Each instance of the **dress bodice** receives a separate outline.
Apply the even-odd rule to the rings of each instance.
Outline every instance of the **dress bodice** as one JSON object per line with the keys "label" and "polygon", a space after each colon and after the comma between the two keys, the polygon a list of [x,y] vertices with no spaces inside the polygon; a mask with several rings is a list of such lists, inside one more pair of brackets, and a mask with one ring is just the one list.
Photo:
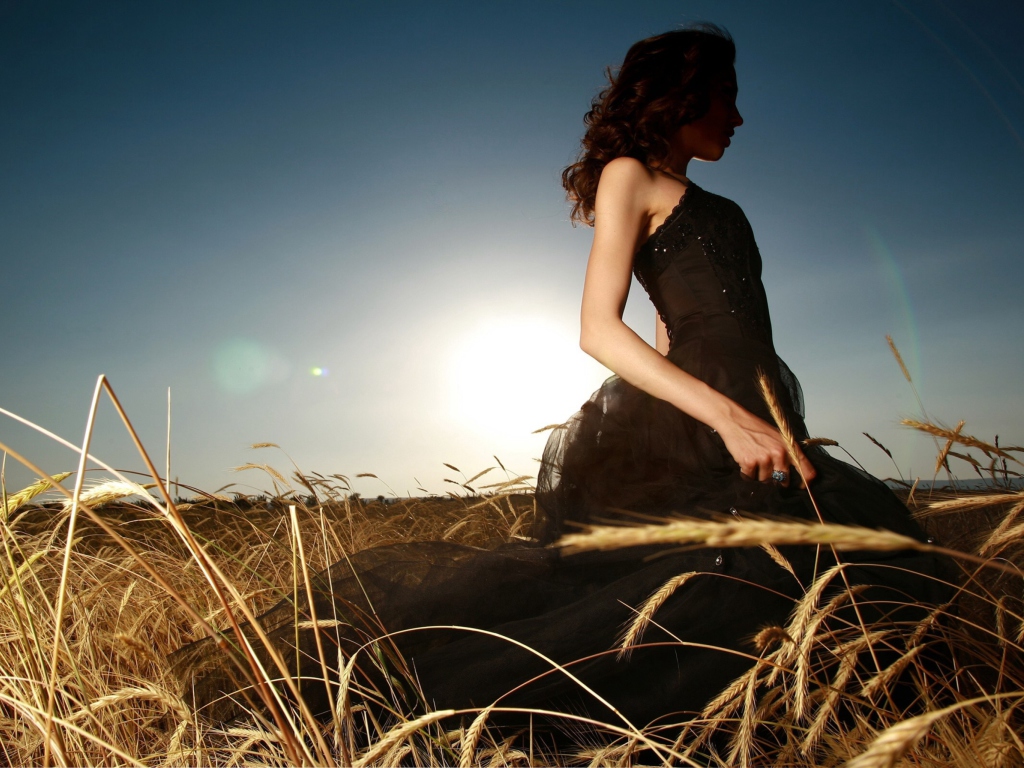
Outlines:
{"label": "dress bodice", "polygon": [[740,207],[730,200],[708,192],[691,183],[674,210],[638,250],[634,262],[634,273],[649,295],[667,328],[672,346],[697,334],[721,337],[737,337],[772,347],[772,333],[767,302],[761,279],[761,261],[751,228]]}
{"label": "dress bodice", "polygon": [[640,247],[635,255],[633,270],[667,327],[670,343],[668,358],[677,366],[705,382],[770,423],[771,419],[756,382],[762,372],[768,375],[794,432],[803,435],[803,397],[798,381],[774,350],[767,298],[761,279],[761,258],[749,223],[739,205],[692,183],[668,217]]}

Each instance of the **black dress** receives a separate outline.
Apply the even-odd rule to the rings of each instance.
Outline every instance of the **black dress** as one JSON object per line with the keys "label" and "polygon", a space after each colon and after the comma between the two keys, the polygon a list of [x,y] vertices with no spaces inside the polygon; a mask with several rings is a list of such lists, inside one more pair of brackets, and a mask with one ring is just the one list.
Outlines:
{"label": "black dress", "polygon": [[[436,541],[380,547],[357,553],[316,576],[316,617],[342,620],[324,631],[330,667],[363,645],[357,666],[369,681],[404,700],[409,709],[483,707],[493,703],[582,714],[619,725],[685,720],[749,666],[757,655],[751,638],[766,625],[783,625],[813,576],[834,561],[810,547],[783,548],[796,576],[776,563],[763,549],[694,549],[636,548],[568,555],[545,544],[584,523],[690,516],[715,519],[732,515],[817,520],[807,492],[744,479],[716,432],[673,407],[613,376],[547,441],[536,495],[543,511],[535,544],[515,544],[487,551]],[[675,210],[636,253],[634,270],[670,331],[669,360],[771,423],[755,381],[759,370],[768,374],[796,438],[806,438],[799,383],[774,351],[758,251],[748,221],[736,204],[691,184]],[[847,582],[866,585],[864,621],[912,621],[945,598],[945,589],[932,578],[941,568],[932,557],[914,553],[845,552]],[[805,451],[818,472],[811,488],[826,521],[891,530],[922,539],[904,506],[883,483],[818,449]],[[334,687],[324,687],[313,631],[293,627],[294,607],[285,600],[260,619],[286,658],[295,659],[295,637],[299,636],[303,695],[315,712],[329,712]],[[225,660],[207,639],[178,650],[172,660],[200,705],[236,688]],[[698,572],[660,608],[640,647],[628,658],[617,658],[616,642],[642,602],[675,575]],[[424,696],[399,682],[391,665],[414,675]],[[390,643],[364,646],[383,629],[393,633]],[[210,711],[221,719],[232,712],[223,700]],[[566,666],[577,680],[551,666],[550,660]]]}

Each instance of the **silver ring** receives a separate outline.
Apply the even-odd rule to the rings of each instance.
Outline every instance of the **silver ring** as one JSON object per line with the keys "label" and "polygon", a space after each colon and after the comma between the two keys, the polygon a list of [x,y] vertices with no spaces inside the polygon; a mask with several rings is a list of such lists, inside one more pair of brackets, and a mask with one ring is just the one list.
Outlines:
{"label": "silver ring", "polygon": [[771,475],[771,479],[775,482],[780,484],[785,483],[788,478],[788,472],[780,470],[774,470]]}

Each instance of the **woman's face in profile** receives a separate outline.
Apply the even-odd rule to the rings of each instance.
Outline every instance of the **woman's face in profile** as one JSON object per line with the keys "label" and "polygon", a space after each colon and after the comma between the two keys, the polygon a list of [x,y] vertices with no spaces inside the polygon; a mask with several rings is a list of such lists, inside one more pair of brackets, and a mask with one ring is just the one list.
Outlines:
{"label": "woman's face in profile", "polygon": [[712,78],[710,89],[710,102],[708,111],[701,117],[681,127],[673,140],[673,151],[675,155],[707,161],[715,161],[721,158],[725,150],[730,144],[735,128],[742,124],[743,120],[736,106],[736,100],[738,91],[735,71],[730,68]]}

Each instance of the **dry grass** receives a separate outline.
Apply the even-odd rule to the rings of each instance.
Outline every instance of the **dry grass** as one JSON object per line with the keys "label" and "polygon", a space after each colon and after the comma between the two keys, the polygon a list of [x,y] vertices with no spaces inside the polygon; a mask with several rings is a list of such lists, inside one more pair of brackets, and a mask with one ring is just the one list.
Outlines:
{"label": "dry grass", "polygon": [[[1024,567],[1024,495],[1011,486],[1021,449],[990,444],[954,429],[923,423],[914,426],[942,440],[942,463],[957,459],[1003,485],[988,491],[902,491],[937,547],[962,551],[956,598],[910,626],[865,626],[848,618],[864,587],[847,587],[842,563],[808,584],[785,626],[764,627],[755,639],[759,660],[707,706],[700,719],[632,731],[619,723],[599,724],[577,719],[588,735],[572,753],[554,753],[528,731],[512,734],[488,727],[494,710],[412,712],[397,693],[370,690],[352,675],[353,659],[331,658],[328,644],[318,648],[323,669],[343,669],[330,720],[317,720],[290,702],[288,664],[263,668],[243,646],[241,675],[254,686],[247,717],[215,727],[190,711],[167,661],[169,652],[222,626],[225,645],[241,642],[231,628],[282,599],[310,590],[310,574],[361,549],[405,541],[444,540],[485,548],[529,537],[536,507],[527,482],[498,467],[452,483],[457,492],[443,498],[360,500],[346,477],[282,473],[265,464],[247,465],[246,472],[263,472],[274,490],[268,496],[201,496],[179,504],[116,475],[79,495],[77,505],[45,493],[48,481],[0,497],[0,764],[131,765],[505,765],[666,763],[676,765],[1024,766],[1020,713],[1024,696],[1024,608],[1019,567]],[[831,545],[835,550],[908,548],[908,540],[885,531],[743,519],[720,522],[682,521],[660,526],[590,530],[562,542],[575,547],[614,546],[669,540],[701,546]],[[699,574],[686,572],[669,580],[642,604],[623,638],[623,650],[637,645],[662,606]],[[334,618],[313,616],[313,624],[330,625]],[[79,516],[68,539],[73,509]]]}

